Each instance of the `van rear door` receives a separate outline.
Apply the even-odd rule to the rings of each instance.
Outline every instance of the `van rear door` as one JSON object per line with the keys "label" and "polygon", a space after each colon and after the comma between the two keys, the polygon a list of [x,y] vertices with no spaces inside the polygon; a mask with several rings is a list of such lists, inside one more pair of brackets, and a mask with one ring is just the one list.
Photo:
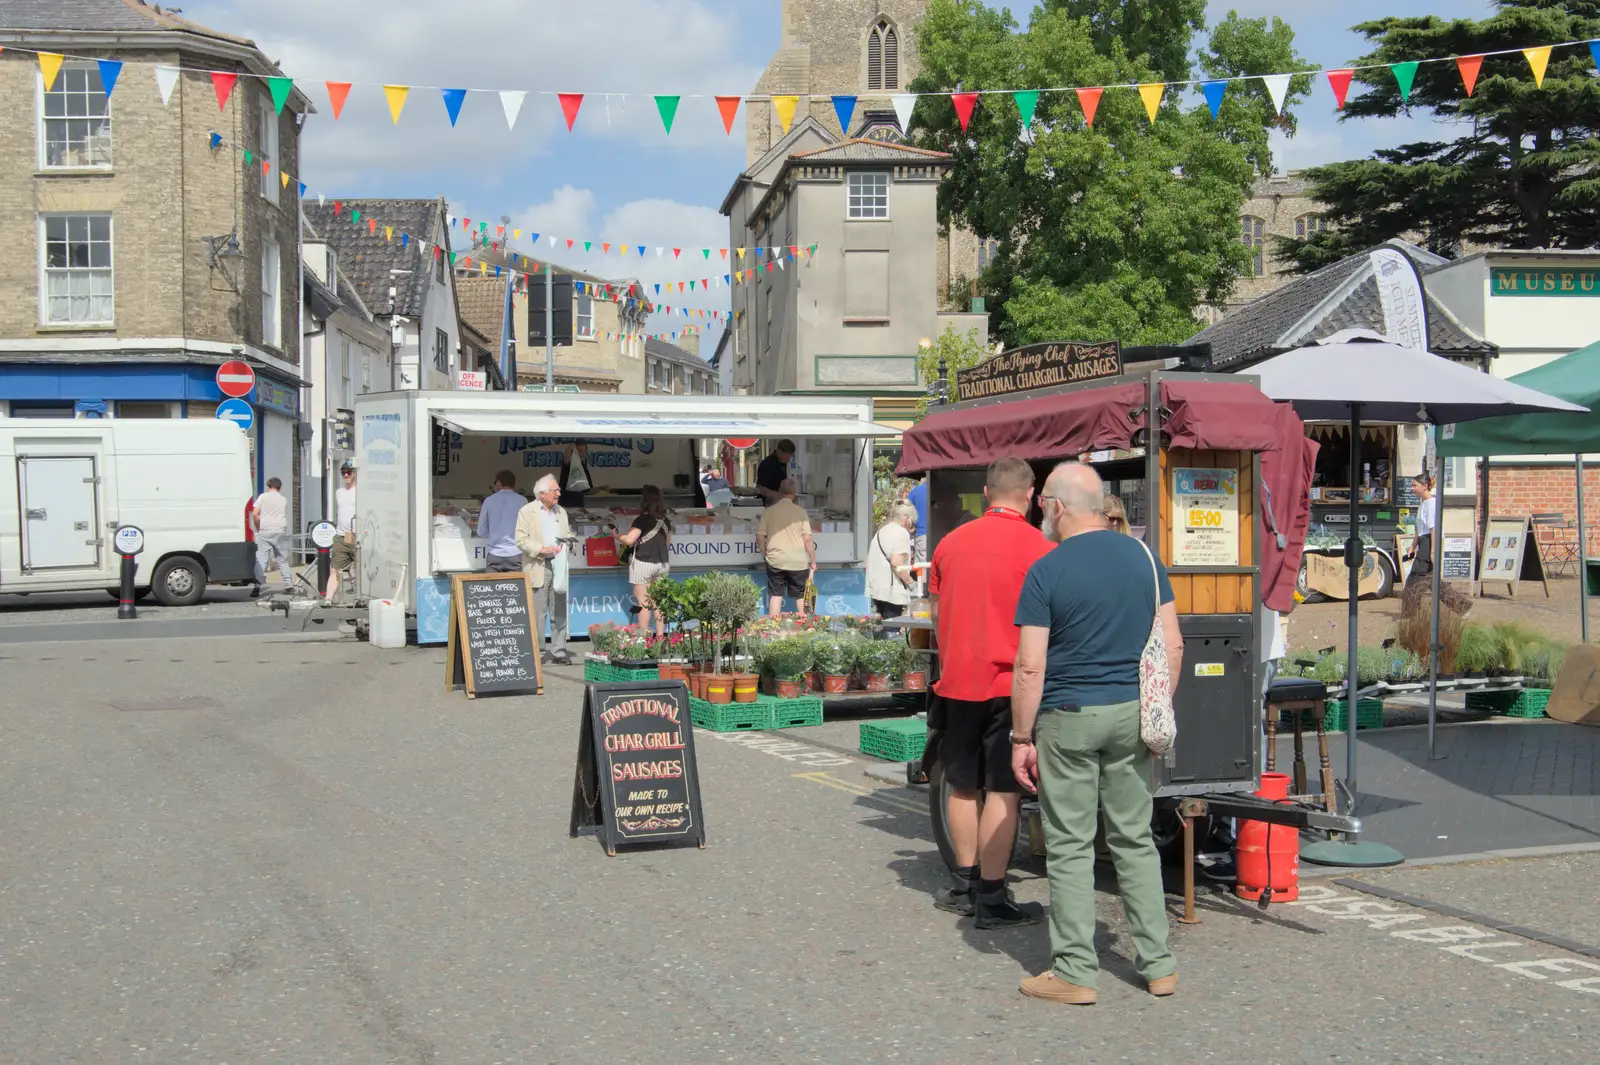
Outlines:
{"label": "van rear door", "polygon": [[77,569],[96,570],[100,568],[104,543],[100,533],[98,498],[99,471],[97,458],[92,455],[25,455],[16,457],[21,511],[21,566],[23,573]]}

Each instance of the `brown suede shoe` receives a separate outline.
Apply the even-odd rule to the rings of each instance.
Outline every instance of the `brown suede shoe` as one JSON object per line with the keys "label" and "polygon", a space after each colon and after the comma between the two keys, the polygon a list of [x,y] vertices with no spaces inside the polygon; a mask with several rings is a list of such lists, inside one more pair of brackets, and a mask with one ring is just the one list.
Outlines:
{"label": "brown suede shoe", "polygon": [[1173,973],[1166,976],[1156,978],[1148,981],[1147,987],[1150,994],[1157,997],[1166,997],[1174,995],[1178,987],[1178,973]]}
{"label": "brown suede shoe", "polygon": [[1097,1001],[1097,991],[1092,988],[1081,987],[1063,980],[1052,971],[1022,980],[1019,989],[1026,996],[1064,1004],[1081,1005],[1094,1005]]}

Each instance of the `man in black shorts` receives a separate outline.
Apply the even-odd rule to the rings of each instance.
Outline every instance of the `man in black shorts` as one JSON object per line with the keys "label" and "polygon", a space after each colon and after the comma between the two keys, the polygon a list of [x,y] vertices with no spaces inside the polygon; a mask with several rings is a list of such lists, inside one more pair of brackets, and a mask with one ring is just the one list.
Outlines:
{"label": "man in black shorts", "polygon": [[1020,785],[1011,769],[1011,684],[1019,637],[1013,615],[1029,566],[1053,547],[1027,519],[1033,493],[1033,471],[1024,459],[1004,456],[988,467],[985,514],[943,536],[932,557],[929,585],[941,667],[930,718],[943,721],[939,758],[952,792],[945,812],[958,864],[958,885],[935,896],[938,908],[974,917],[977,928],[1037,923],[1044,911],[1036,902],[1018,906],[1004,886],[1019,821]]}
{"label": "man in black shorts", "polygon": [[764,511],[758,525],[757,544],[765,559],[769,586],[769,614],[780,614],[786,597],[796,600],[798,614],[804,616],[806,584],[817,568],[809,514],[795,502],[795,485],[791,479],[780,482],[778,499]]}

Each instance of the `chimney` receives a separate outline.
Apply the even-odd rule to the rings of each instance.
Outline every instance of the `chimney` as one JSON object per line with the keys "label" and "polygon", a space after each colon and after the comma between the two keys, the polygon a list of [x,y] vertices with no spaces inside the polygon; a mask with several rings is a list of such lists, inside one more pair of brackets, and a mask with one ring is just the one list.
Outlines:
{"label": "chimney", "polygon": [[681,333],[678,339],[677,343],[680,348],[693,354],[698,356],[700,353],[700,335],[697,331],[692,333]]}

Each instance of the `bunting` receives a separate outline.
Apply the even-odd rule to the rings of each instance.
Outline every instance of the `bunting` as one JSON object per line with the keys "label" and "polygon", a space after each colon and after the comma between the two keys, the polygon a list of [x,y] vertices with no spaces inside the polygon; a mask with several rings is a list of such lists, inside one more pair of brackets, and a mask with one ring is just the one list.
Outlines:
{"label": "bunting", "polygon": [[742,98],[738,96],[716,96],[715,99],[725,128],[725,132],[731,135],[732,129]]}
{"label": "bunting", "polygon": [[787,134],[793,119],[798,102],[798,96],[790,95],[780,95],[771,97],[771,102],[783,133]]}
{"label": "bunting", "polygon": [[[456,126],[459,115],[467,94],[467,90],[463,88],[447,88],[441,90],[442,98],[452,127]],[[396,121],[398,121],[398,112],[396,112]]]}
{"label": "bunting", "polygon": [[1402,102],[1407,102],[1411,91],[1419,64],[1416,60],[1390,64],[1390,69],[1398,86]]}
{"label": "bunting", "polygon": [[658,95],[654,97],[658,112],[666,133],[670,135],[681,97],[676,95]]}
{"label": "bunting", "polygon": [[1021,128],[1026,131],[1031,125],[1037,106],[1040,94],[1039,90],[1021,90],[1013,93],[1013,98],[1017,106],[1021,121]]}
{"label": "bunting", "polygon": [[1349,87],[1354,73],[1353,69],[1336,69],[1327,71],[1326,75],[1331,89],[1335,97],[1337,109],[1342,110],[1345,105]]}
{"label": "bunting", "polygon": [[100,59],[97,63],[101,79],[103,91],[108,101],[111,96],[121,71],[123,64],[118,61]]}
{"label": "bunting", "polygon": [[1522,53],[1529,63],[1537,87],[1541,88],[1553,46],[1546,46],[1522,49]]}
{"label": "bunting", "polygon": [[972,115],[978,99],[978,93],[972,92],[952,93],[951,100],[956,112],[961,130],[965,133],[969,126]]}
{"label": "bunting", "polygon": [[1087,128],[1092,128],[1100,99],[1104,90],[1100,88],[1081,88],[1075,91],[1084,114]]}
{"label": "bunting", "polygon": [[1484,56],[1460,56],[1456,62],[1461,76],[1466,94],[1469,98],[1473,95],[1476,81],[1479,75]]}
{"label": "bunting", "polygon": [[914,94],[903,93],[892,95],[891,100],[901,131],[910,132],[912,118],[918,97]]}
{"label": "bunting", "polygon": [[1166,83],[1144,83],[1137,86],[1151,123],[1155,122],[1157,115],[1166,87]]}
{"label": "bunting", "polygon": [[572,131],[584,97],[583,93],[559,93],[559,99],[569,132]]}
{"label": "bunting", "polygon": [[397,124],[409,93],[409,86],[387,84],[383,87],[394,125]]}
{"label": "bunting", "polygon": [[515,124],[527,94],[520,90],[498,92],[509,130],[514,130]]}
{"label": "bunting", "polygon": [[853,95],[832,95],[832,101],[839,124],[842,135],[848,136],[850,124],[857,101],[857,97]]}
{"label": "bunting", "polygon": [[219,109],[219,111],[225,109],[228,101],[237,79],[237,75],[225,72],[211,72],[211,78]]}
{"label": "bunting", "polygon": [[64,56],[60,54],[41,51],[37,53],[37,58],[43,78],[44,87],[47,92],[53,90]]}
{"label": "bunting", "polygon": [[293,89],[292,79],[285,77],[268,77],[266,80],[271,98],[277,114],[281,115],[283,108]]}
{"label": "bunting", "polygon": [[326,86],[335,122],[339,119],[353,83],[328,81]]}
{"label": "bunting", "polygon": [[1274,106],[1275,113],[1281,114],[1291,78],[1291,74],[1274,74],[1261,77]]}
{"label": "bunting", "polygon": [[1209,108],[1211,116],[1214,120],[1218,118],[1227,83],[1223,80],[1215,80],[1203,83],[1200,87],[1204,98]]}
{"label": "bunting", "polygon": [[180,73],[179,68],[170,66],[159,65],[154,68],[154,73],[160,97],[164,107],[169,106],[172,92],[178,81]]}

